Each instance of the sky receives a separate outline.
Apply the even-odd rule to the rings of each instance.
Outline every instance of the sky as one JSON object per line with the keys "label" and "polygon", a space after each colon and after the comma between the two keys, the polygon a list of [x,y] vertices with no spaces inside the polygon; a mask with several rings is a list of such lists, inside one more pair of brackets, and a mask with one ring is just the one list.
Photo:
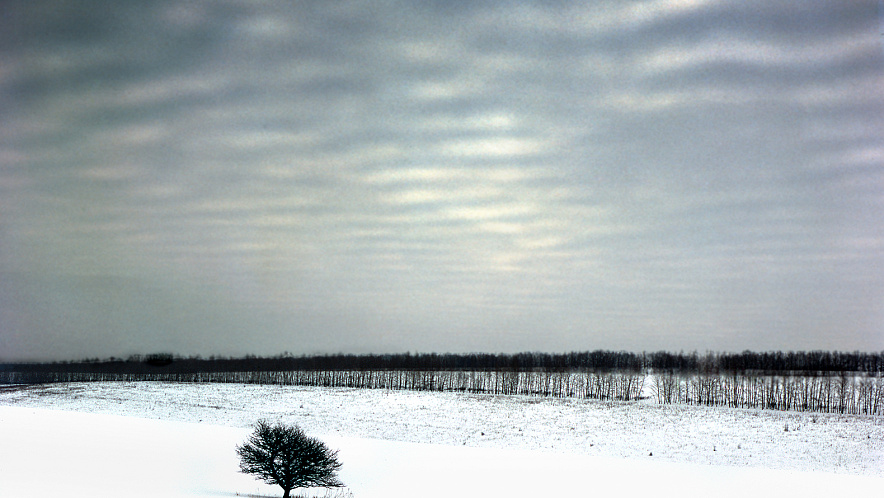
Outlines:
{"label": "sky", "polygon": [[0,19],[0,360],[67,359],[165,351],[185,355],[623,350],[648,351],[884,350],[884,5],[876,0],[412,1],[28,1],[3,1]]}

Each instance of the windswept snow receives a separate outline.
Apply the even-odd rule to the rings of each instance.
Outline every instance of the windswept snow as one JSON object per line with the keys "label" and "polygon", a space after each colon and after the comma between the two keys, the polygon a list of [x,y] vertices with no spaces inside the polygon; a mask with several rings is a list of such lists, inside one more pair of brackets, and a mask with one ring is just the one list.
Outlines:
{"label": "windswept snow", "polygon": [[882,418],[659,405],[459,394],[245,385],[142,383],[98,383],[38,386],[0,391],[0,497],[86,496],[277,496],[281,490],[238,473],[234,447],[246,439],[252,423],[261,418],[297,424],[341,451],[342,478],[356,497],[495,497],[582,496],[603,492],[625,496],[652,494],[659,496],[830,496],[884,489],[884,422]]}

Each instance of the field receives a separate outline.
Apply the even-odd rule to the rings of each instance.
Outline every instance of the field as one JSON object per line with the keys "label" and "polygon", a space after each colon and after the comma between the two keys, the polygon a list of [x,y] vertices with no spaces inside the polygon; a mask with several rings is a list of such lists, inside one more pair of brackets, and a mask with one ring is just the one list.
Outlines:
{"label": "field", "polygon": [[453,393],[224,384],[140,383],[52,384],[0,390],[0,496],[21,497],[66,496],[182,497],[279,496],[281,491],[238,473],[234,446],[247,438],[250,425],[260,418],[295,423],[340,451],[341,477],[354,497],[571,497],[596,495],[641,496],[861,496],[884,488],[884,417],[766,411],[689,406]]}

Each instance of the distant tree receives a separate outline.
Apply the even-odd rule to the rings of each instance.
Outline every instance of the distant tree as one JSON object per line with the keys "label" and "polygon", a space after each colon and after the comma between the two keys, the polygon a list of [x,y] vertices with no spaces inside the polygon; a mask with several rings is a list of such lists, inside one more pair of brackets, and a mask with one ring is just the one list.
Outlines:
{"label": "distant tree", "polygon": [[272,425],[262,419],[256,425],[253,433],[245,444],[237,446],[236,450],[241,459],[240,468],[242,472],[254,475],[267,483],[281,486],[284,491],[283,498],[289,498],[292,489],[314,487],[340,487],[344,484],[338,479],[336,473],[342,465],[337,459],[337,451],[332,451],[318,439],[307,437],[299,427],[280,424]]}
{"label": "distant tree", "polygon": [[156,353],[147,355],[145,359],[145,363],[151,366],[158,367],[162,367],[167,366],[173,363],[175,356],[171,353]]}

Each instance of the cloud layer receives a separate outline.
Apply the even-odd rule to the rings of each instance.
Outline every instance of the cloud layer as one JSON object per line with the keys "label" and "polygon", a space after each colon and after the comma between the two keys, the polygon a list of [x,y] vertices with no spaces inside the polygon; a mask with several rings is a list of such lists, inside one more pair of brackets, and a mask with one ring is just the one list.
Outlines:
{"label": "cloud layer", "polygon": [[882,349],[884,340],[884,62],[876,2],[679,0],[628,2],[595,2],[208,2],[90,2],[75,7],[63,2],[11,2],[0,26],[0,276],[0,341],[4,357],[55,357],[169,348],[186,353],[443,350],[698,349]]}

